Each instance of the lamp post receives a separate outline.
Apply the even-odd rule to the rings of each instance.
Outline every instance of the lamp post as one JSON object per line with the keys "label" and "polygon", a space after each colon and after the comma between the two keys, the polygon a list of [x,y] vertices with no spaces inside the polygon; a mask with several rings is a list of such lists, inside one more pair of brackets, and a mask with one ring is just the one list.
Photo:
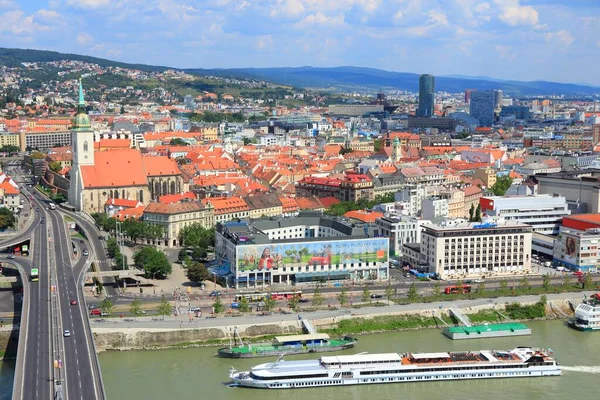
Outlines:
{"label": "lamp post", "polygon": [[156,292],[155,287],[156,287],[155,282],[155,275],[160,271],[156,271],[152,273],[153,279],[153,294],[157,293]]}

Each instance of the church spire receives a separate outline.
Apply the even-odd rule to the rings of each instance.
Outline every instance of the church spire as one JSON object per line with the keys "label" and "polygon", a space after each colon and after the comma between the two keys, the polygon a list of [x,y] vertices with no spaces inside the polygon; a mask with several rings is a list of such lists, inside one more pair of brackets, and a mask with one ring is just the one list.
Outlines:
{"label": "church spire", "polygon": [[73,131],[87,131],[91,129],[91,126],[89,118],[87,114],[87,110],[83,91],[82,80],[80,77],[78,88],[79,96],[78,94],[77,112],[74,119],[73,124]]}
{"label": "church spire", "polygon": [[79,81],[79,97],[78,106],[80,107],[84,107],[85,105],[84,95],[83,90],[82,83],[82,79],[80,76]]}

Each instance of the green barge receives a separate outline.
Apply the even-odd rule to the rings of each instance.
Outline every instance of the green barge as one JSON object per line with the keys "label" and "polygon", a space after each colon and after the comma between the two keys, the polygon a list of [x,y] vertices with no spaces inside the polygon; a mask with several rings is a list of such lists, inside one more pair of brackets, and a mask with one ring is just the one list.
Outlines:
{"label": "green barge", "polygon": [[338,339],[332,339],[326,334],[317,333],[315,334],[308,334],[284,336],[279,336],[274,338],[273,342],[269,343],[243,344],[222,348],[218,350],[218,356],[225,358],[249,358],[269,356],[327,352],[345,350],[354,347],[358,340],[348,336]]}
{"label": "green barge", "polygon": [[448,327],[444,329],[444,335],[454,340],[467,339],[486,338],[497,337],[516,336],[531,335],[531,329],[529,326],[519,323],[499,323],[497,324],[487,324],[471,326],[462,326]]}

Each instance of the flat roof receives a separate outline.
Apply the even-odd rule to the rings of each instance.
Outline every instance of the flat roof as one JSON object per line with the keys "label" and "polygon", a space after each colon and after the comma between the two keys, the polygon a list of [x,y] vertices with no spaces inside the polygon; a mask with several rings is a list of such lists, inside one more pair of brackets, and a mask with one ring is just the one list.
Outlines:
{"label": "flat roof", "polygon": [[479,325],[468,327],[462,326],[446,328],[448,332],[453,333],[468,333],[493,332],[505,331],[516,330],[525,330],[530,329],[527,325],[519,323],[500,323],[498,324]]}
{"label": "flat roof", "polygon": [[278,336],[273,339],[277,342],[280,343],[295,341],[299,341],[322,340],[326,340],[330,338],[329,334],[321,333],[315,334],[292,335],[286,336]]}
{"label": "flat roof", "polygon": [[400,362],[402,357],[397,353],[382,353],[378,354],[363,354],[351,355],[329,356],[325,356],[320,358],[321,362],[328,364],[359,362],[378,361],[396,362]]}
{"label": "flat roof", "polygon": [[433,359],[446,358],[450,358],[450,357],[449,353],[445,352],[441,352],[437,353],[413,353],[411,354],[412,358],[417,360],[422,359]]}

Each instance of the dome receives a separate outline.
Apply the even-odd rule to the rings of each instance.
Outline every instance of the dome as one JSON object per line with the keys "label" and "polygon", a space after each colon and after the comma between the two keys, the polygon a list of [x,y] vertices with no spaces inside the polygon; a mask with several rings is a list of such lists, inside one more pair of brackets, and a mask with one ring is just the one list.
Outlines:
{"label": "dome", "polygon": [[90,128],[91,126],[90,120],[88,115],[84,113],[80,113],[75,116],[74,123],[74,129]]}

